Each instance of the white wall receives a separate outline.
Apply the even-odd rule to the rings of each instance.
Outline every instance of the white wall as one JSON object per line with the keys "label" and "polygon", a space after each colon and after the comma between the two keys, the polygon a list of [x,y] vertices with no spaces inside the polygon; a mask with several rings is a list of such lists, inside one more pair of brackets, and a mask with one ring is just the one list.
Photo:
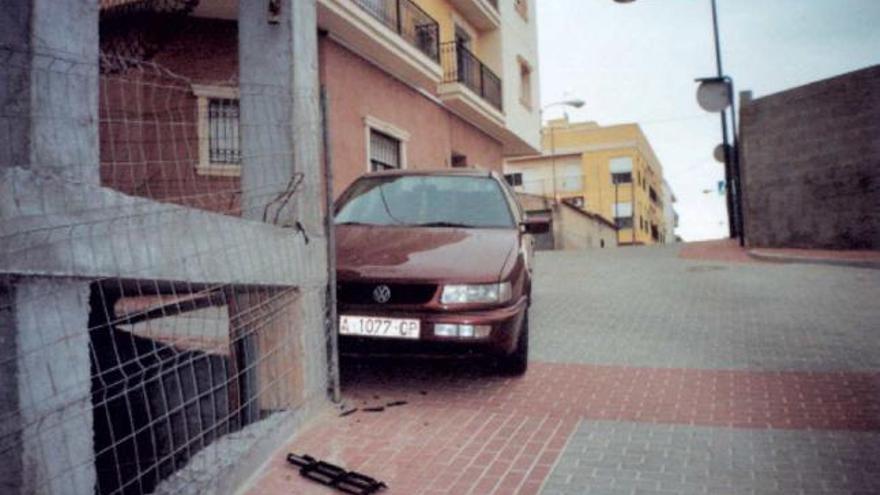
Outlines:
{"label": "white wall", "polygon": [[[503,103],[507,126],[511,131],[536,150],[540,150],[540,114],[539,69],[537,38],[537,15],[536,8],[537,0],[528,0],[529,13],[527,21],[516,11],[513,0],[500,0],[499,7],[502,22],[501,35],[503,70],[502,76],[503,84]],[[532,67],[531,84],[531,110],[520,103],[520,66],[518,57],[526,60]]]}

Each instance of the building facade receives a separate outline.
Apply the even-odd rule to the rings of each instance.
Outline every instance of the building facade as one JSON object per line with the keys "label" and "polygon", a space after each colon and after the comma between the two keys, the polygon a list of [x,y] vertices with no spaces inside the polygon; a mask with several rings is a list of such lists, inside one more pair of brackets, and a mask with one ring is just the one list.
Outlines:
{"label": "building facade", "polygon": [[594,122],[569,122],[567,118],[548,121],[542,132],[542,155],[508,158],[505,163],[505,173],[517,191],[545,196],[576,205],[617,225],[619,245],[645,245],[672,241],[674,237],[666,217],[664,202],[665,187],[662,167],[647,139],[636,123],[602,127]]}
{"label": "building facade", "polygon": [[668,243],[677,242],[677,235],[675,232],[679,224],[679,216],[675,206],[677,202],[677,198],[675,194],[667,180],[663,178],[663,208],[665,224],[666,228],[664,242]]}
{"label": "building facade", "polygon": [[390,168],[476,167],[501,171],[504,157],[531,154],[540,148],[540,116],[533,104],[538,96],[535,6],[534,1],[500,2],[493,0],[319,0],[318,5],[318,25],[322,32],[320,60],[322,81],[329,100],[328,124],[333,138],[331,143],[336,195],[355,178],[368,171]]}
{"label": "building facade", "polygon": [[552,197],[519,192],[517,196],[522,207],[529,216],[543,217],[551,221],[552,228],[547,233],[535,235],[535,248],[541,250],[574,250],[597,249],[617,247],[617,228],[613,223],[601,216],[587,211],[566,200],[560,202],[557,209],[553,207]]}
{"label": "building facade", "polygon": [[[318,0],[316,25],[319,35],[319,75],[326,99],[330,157],[333,169],[333,196],[365,172],[394,168],[475,167],[501,171],[504,157],[533,154],[540,148],[540,119],[538,110],[537,43],[534,1],[460,0]],[[134,157],[136,173],[119,173],[119,162],[131,164],[132,159],[104,156],[103,184],[137,196],[148,190],[151,197],[184,198],[211,198],[211,202],[189,205],[240,215],[239,197],[241,152],[239,144],[237,1],[203,0],[196,6],[186,27],[170,34],[152,61],[192,85],[187,104],[176,103],[181,117],[177,130],[186,125],[189,131],[176,142],[192,151],[185,161],[150,160],[162,152],[149,149],[156,138],[142,137],[145,158]],[[101,101],[129,114],[125,122],[137,119],[138,108],[126,108],[125,93],[105,84]],[[111,128],[101,138],[118,139]],[[141,161],[154,161],[150,173]],[[217,190],[230,191],[225,198],[215,194]]]}

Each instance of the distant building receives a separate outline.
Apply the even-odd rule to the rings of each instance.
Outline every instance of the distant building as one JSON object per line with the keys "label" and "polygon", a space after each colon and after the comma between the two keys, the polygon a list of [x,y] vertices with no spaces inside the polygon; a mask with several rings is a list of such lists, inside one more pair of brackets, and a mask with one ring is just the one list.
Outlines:
{"label": "distant building", "polygon": [[665,242],[673,239],[674,219],[670,223],[664,204],[670,200],[664,200],[665,188],[662,167],[647,139],[637,124],[601,126],[594,122],[569,122],[567,118],[548,121],[542,132],[542,155],[506,159],[505,175],[517,191],[565,201],[604,218],[618,227],[619,245],[645,245]]}
{"label": "distant building", "polygon": [[664,234],[663,242],[668,243],[678,242],[675,230],[679,224],[679,217],[674,205],[677,201],[677,198],[667,180],[663,178],[663,208],[666,230]]}
{"label": "distant building", "polygon": [[520,203],[529,216],[545,217],[551,220],[551,230],[544,234],[535,235],[535,248],[541,250],[581,250],[595,248],[608,248],[617,247],[617,228],[612,222],[599,215],[587,211],[573,204],[568,200],[562,200],[557,208],[553,208],[552,198],[525,193],[516,193]]}

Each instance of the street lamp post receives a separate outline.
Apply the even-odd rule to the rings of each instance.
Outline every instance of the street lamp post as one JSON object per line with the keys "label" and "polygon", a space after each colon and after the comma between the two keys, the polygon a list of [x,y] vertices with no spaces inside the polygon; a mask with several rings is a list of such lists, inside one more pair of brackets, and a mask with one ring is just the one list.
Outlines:
{"label": "street lamp post", "polygon": [[[554,206],[558,203],[557,186],[556,160],[555,153],[555,136],[553,127],[550,126],[551,167],[552,179],[552,189]],[[584,106],[585,102],[580,99],[572,99],[551,103],[544,106],[540,110],[543,129],[543,112],[549,108],[556,106],[567,106],[575,108],[580,108]]]}
{"label": "street lamp post", "polygon": [[[722,132],[722,140],[725,168],[725,183],[727,187],[727,199],[729,230],[730,237],[739,237],[740,246],[744,244],[744,239],[742,227],[742,212],[738,141],[737,137],[733,87],[732,79],[724,75],[721,54],[716,0],[710,0],[717,74],[716,78],[706,78],[696,80],[704,84],[709,83],[722,83],[726,85],[727,99],[725,107],[720,109],[720,113]],[[730,107],[732,123],[733,146],[729,146],[727,108]],[[631,3],[636,0],[613,0],[617,3]]]}

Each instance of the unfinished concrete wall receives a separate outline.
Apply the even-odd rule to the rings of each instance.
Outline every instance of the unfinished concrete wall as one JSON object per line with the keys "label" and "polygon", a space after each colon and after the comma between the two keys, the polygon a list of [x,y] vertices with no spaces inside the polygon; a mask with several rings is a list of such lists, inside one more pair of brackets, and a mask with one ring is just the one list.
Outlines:
{"label": "unfinished concrete wall", "polygon": [[0,377],[0,392],[3,398],[0,408],[0,432],[0,451],[4,460],[0,469],[0,492],[11,494],[92,493],[96,484],[94,468],[89,461],[93,452],[90,390],[89,345],[87,333],[76,331],[87,327],[88,309],[88,287],[80,281],[30,277],[3,277],[0,281],[0,361],[3,367]]}
{"label": "unfinished concrete wall", "polygon": [[[250,155],[242,161],[243,186],[237,188],[250,211],[240,218],[204,211],[217,209],[185,201],[193,193],[219,199],[224,191],[179,187],[190,177],[175,174],[192,166],[190,150],[205,141],[188,139],[193,126],[174,112],[192,107],[185,78],[173,92],[154,91],[168,82],[135,80],[140,90],[121,95],[104,94],[107,113],[98,114],[99,67],[107,74],[98,57],[98,6],[113,3],[140,15],[152,2],[96,2],[92,0],[33,0],[14,3],[0,11],[0,141],[16,143],[0,152],[0,393],[1,493],[63,493],[232,492],[292,431],[290,427],[326,405],[328,376],[324,294],[327,287],[327,249],[323,221],[314,1],[282,0],[280,18],[270,20],[265,1],[241,1],[244,51],[254,58],[242,74],[259,76],[242,85],[242,148]],[[133,162],[143,167],[144,176],[119,168],[114,190],[99,184],[99,163],[109,158],[117,168]],[[154,62],[138,60],[108,69],[144,73]],[[136,334],[138,322],[156,322],[157,338]],[[159,195],[137,189],[146,177],[165,188]],[[202,347],[193,349],[176,339],[194,337]],[[125,40],[136,53],[138,36]],[[129,309],[118,313],[115,302],[124,301]],[[107,131],[98,145],[99,123]],[[134,30],[140,18],[126,19]],[[188,322],[187,312],[202,311]],[[149,111],[130,114],[139,105]],[[176,108],[172,97],[185,97]]]}
{"label": "unfinished concrete wall", "polygon": [[845,249],[880,249],[880,101],[880,65],[753,100],[741,99],[741,162],[746,243],[750,246]]}
{"label": "unfinished concrete wall", "polygon": [[[25,186],[11,194],[8,188],[0,206],[0,359],[2,365],[0,435],[0,492],[12,494],[91,493],[95,486],[95,468],[89,461],[93,455],[88,333],[84,332],[88,317],[88,284],[77,279],[47,276],[27,276],[14,270],[5,262],[7,251],[17,248],[13,235],[21,224],[13,220],[29,217],[27,221],[39,222],[44,192]],[[97,27],[98,3],[79,0],[32,0],[4,3],[0,13],[0,144],[0,173],[4,178],[0,187],[9,188],[8,172],[19,171],[42,176],[50,175],[81,184],[96,184],[98,180],[97,113],[98,38]],[[14,200],[27,197],[23,204]]]}

